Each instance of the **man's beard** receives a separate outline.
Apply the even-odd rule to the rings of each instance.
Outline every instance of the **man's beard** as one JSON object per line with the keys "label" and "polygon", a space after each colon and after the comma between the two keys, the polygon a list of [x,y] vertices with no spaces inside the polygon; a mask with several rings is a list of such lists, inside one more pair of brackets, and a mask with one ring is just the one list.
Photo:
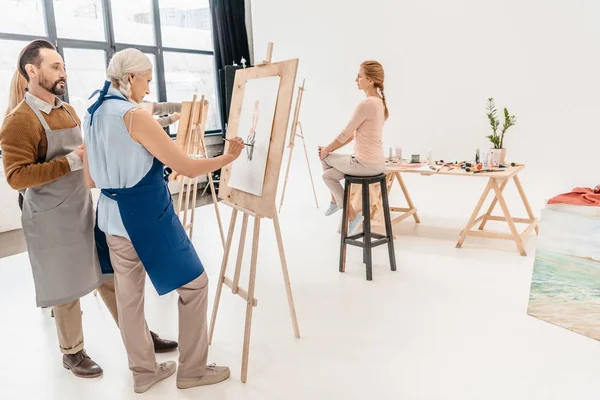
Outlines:
{"label": "man's beard", "polygon": [[[39,85],[48,91],[57,96],[61,96],[65,94],[66,87],[66,80],[62,79],[57,80],[53,83],[48,80],[45,76],[41,76],[39,80]],[[60,88],[57,86],[61,83],[64,83],[65,85],[64,87]]]}

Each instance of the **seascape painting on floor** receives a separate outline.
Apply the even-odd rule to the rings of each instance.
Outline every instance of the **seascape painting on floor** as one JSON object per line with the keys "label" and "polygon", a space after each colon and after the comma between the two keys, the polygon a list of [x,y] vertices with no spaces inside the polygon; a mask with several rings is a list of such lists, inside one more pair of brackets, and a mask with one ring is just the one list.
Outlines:
{"label": "seascape painting on floor", "polygon": [[540,225],[540,232],[533,271],[528,310],[529,315],[594,339],[600,340],[600,268],[600,212],[597,207],[570,206],[559,209],[547,208],[543,210]]}

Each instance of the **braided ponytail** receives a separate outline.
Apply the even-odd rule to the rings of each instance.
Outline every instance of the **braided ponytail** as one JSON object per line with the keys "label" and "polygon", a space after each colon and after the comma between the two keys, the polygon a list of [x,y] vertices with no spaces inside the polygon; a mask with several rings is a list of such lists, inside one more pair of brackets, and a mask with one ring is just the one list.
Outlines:
{"label": "braided ponytail", "polygon": [[117,78],[111,77],[111,83],[115,84],[120,92],[128,99],[130,99],[131,95],[131,86],[128,77],[129,73],[125,76]]}
{"label": "braided ponytail", "polygon": [[380,86],[379,84],[379,89],[384,107],[385,112],[384,110],[385,119],[387,120],[389,117],[389,112],[384,92],[384,86],[382,83]]}

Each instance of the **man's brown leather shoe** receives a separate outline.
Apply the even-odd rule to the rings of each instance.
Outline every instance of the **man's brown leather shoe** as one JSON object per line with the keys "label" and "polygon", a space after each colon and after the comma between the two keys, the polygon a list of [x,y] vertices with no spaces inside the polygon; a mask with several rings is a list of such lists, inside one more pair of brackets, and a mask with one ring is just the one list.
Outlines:
{"label": "man's brown leather shoe", "polygon": [[155,353],[164,353],[173,351],[177,349],[178,345],[177,341],[165,340],[167,339],[162,339],[154,332],[150,331],[153,341],[154,345]]}
{"label": "man's brown leather shoe", "polygon": [[63,354],[63,364],[64,368],[71,370],[74,375],[78,377],[85,378],[93,378],[101,376],[103,372],[102,368],[97,364],[86,354],[85,350],[82,350],[75,354]]}

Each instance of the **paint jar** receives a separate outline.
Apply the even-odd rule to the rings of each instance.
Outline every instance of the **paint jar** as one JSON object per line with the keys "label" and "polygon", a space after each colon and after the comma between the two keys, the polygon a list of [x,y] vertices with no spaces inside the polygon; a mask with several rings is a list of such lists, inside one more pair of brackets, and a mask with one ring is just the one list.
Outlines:
{"label": "paint jar", "polygon": [[420,161],[420,155],[418,154],[414,154],[412,155],[411,156],[411,163],[419,163]]}
{"label": "paint jar", "polygon": [[400,147],[396,147],[395,150],[395,155],[398,162],[402,162],[402,148]]}

